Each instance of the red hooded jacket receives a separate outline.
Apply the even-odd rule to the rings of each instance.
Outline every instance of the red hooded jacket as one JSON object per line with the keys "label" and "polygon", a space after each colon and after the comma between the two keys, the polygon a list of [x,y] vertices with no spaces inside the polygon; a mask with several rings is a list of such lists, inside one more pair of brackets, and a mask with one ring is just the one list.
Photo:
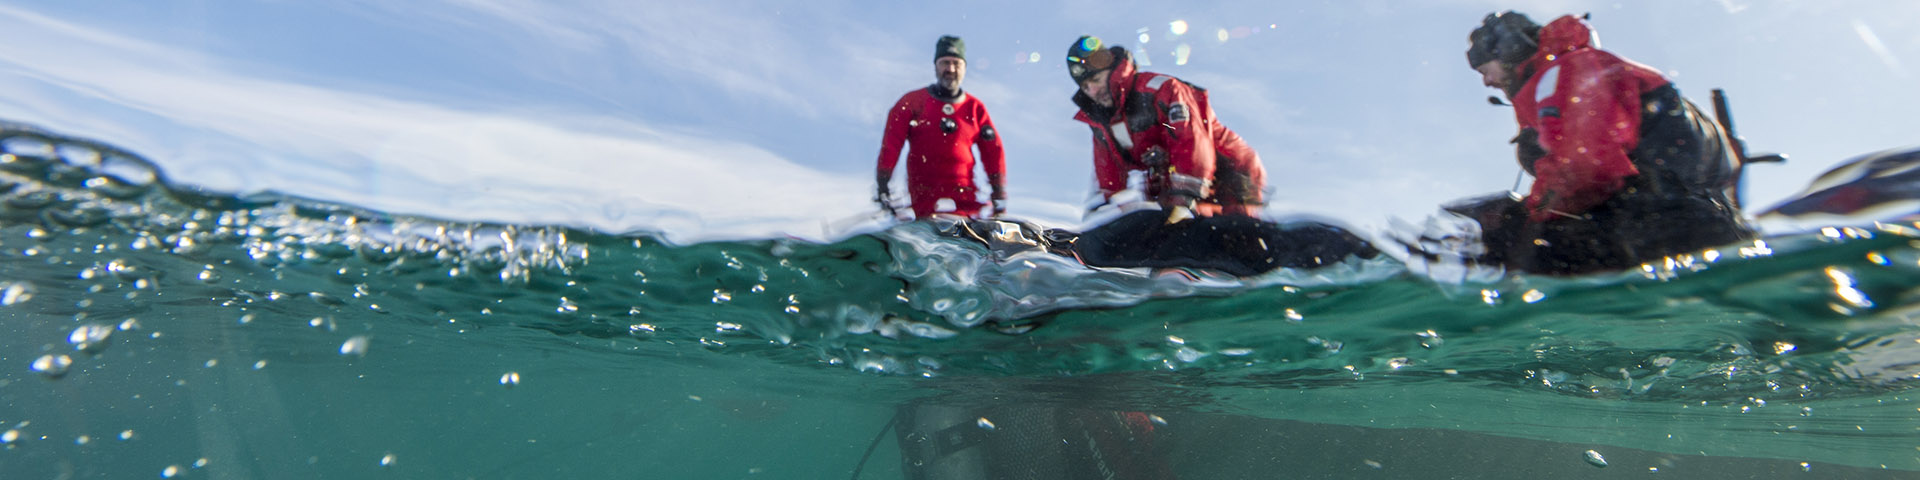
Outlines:
{"label": "red hooded jacket", "polygon": [[984,204],[978,199],[978,188],[975,184],[973,146],[978,145],[994,198],[1004,198],[1004,178],[1005,168],[1003,147],[984,104],[971,95],[962,92],[957,99],[942,99],[932,93],[932,86],[905,93],[889,111],[878,160],[877,173],[882,184],[889,180],[900,158],[903,145],[909,148],[906,163],[908,192],[916,216],[922,218],[935,214],[940,199],[952,200],[956,207],[949,212],[977,218]]}
{"label": "red hooded jacket", "polygon": [[1520,126],[1538,131],[1540,145],[1548,154],[1533,163],[1534,182],[1526,200],[1530,220],[1540,222],[1567,216],[1577,216],[1608,200],[1627,184],[1627,178],[1640,174],[1629,154],[1641,143],[1642,95],[1668,85],[1669,81],[1651,67],[1619,57],[1596,47],[1591,27],[1576,16],[1562,16],[1540,29],[1538,52],[1516,71],[1535,72],[1514,96],[1515,113]]}
{"label": "red hooded jacket", "polygon": [[1128,187],[1129,172],[1144,172],[1147,184],[1144,192],[1148,199],[1165,204],[1181,202],[1180,196],[1196,200],[1195,213],[1204,216],[1223,214],[1256,216],[1264,204],[1265,172],[1256,152],[1240,137],[1217,120],[1206,91],[1169,75],[1137,71],[1122,47],[1114,47],[1116,60],[1108,82],[1117,108],[1102,108],[1081,92],[1073,97],[1081,111],[1074,117],[1092,128],[1094,172],[1101,204]]}

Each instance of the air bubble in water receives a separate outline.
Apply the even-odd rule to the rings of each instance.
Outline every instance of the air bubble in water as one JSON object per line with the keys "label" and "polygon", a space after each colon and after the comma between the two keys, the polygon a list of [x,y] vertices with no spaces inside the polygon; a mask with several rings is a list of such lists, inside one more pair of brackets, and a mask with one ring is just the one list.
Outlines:
{"label": "air bubble in water", "polygon": [[0,443],[10,444],[18,440],[21,434],[17,429],[10,429],[0,434]]}
{"label": "air bubble in water", "polygon": [[1594,450],[1587,450],[1584,455],[1587,463],[1596,467],[1601,468],[1607,467],[1608,463],[1600,453]]}
{"label": "air bubble in water", "polygon": [[118,438],[123,441],[132,440],[136,435],[134,431],[130,429],[123,431],[119,433]]}
{"label": "air bubble in water", "polygon": [[90,323],[78,327],[70,333],[68,341],[78,350],[91,354],[97,354],[105,349],[110,335],[115,330],[111,327]]}
{"label": "air bubble in water", "polygon": [[364,335],[358,335],[350,338],[341,345],[340,352],[343,355],[365,356],[368,348],[368,337]]}
{"label": "air bubble in water", "polygon": [[1529,290],[1522,295],[1522,300],[1528,303],[1536,303],[1545,299],[1546,294],[1537,290]]}
{"label": "air bubble in water", "polygon": [[520,381],[520,375],[516,372],[510,372],[503,374],[500,378],[500,383],[509,388],[517,386]]}
{"label": "air bubble in water", "polygon": [[379,465],[382,467],[389,467],[393,465],[396,460],[396,456],[391,453],[386,453],[379,461]]}
{"label": "air bubble in water", "polygon": [[19,282],[0,282],[0,305],[7,306],[11,306],[31,299],[34,293],[34,287],[30,284]]}
{"label": "air bubble in water", "polygon": [[34,361],[31,366],[32,370],[36,371],[49,378],[59,378],[65,375],[72,364],[71,358],[66,355],[54,355],[50,354],[41,356]]}
{"label": "air bubble in water", "polygon": [[161,478],[172,478],[178,475],[181,469],[178,465],[169,465],[162,470],[161,474]]}
{"label": "air bubble in water", "polygon": [[1420,343],[1423,348],[1433,348],[1444,344],[1444,339],[1440,334],[1430,329],[1416,334],[1420,339]]}

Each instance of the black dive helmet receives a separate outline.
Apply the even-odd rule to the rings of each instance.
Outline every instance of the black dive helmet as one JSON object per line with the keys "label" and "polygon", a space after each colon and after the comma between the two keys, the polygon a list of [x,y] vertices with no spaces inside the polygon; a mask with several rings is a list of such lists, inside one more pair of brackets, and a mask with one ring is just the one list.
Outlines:
{"label": "black dive helmet", "polygon": [[1499,60],[1509,68],[1515,68],[1534,54],[1538,48],[1537,38],[1541,27],[1523,14],[1512,11],[1490,14],[1483,19],[1483,24],[1469,34],[1470,46],[1466,53],[1469,66],[1475,69],[1490,61]]}
{"label": "black dive helmet", "polygon": [[1104,48],[1103,42],[1099,38],[1089,35],[1079,37],[1069,48],[1065,58],[1070,77],[1078,84],[1100,72],[1114,68],[1118,62],[1114,49]]}

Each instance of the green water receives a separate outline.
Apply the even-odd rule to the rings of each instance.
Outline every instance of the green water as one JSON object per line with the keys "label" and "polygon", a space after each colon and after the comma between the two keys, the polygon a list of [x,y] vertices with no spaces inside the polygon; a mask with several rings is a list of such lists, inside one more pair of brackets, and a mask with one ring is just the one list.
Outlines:
{"label": "green water", "polygon": [[[827,478],[901,478],[896,436],[882,430],[899,405],[1138,411],[1155,415],[1161,453],[1183,478],[1516,478],[1613,476],[1887,478],[1920,475],[1920,324],[1920,238],[1911,225],[1848,229],[1729,247],[1638,271],[1575,280],[1512,276],[1491,284],[1429,281],[1386,259],[1242,280],[1091,270],[1036,251],[1003,258],[919,223],[824,245],[784,239],[673,245],[644,234],[618,235],[547,226],[447,222],[276,196],[236,197],[167,184],[145,163],[111,156],[89,165],[53,158],[31,141],[12,139],[0,171],[0,463],[5,478]],[[1608,459],[1603,469],[1583,457],[1590,450]]]}

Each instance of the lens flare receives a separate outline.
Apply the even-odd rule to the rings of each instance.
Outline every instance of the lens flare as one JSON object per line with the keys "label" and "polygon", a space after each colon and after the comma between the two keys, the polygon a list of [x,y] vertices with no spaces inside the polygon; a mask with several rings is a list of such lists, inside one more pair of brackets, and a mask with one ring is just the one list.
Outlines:
{"label": "lens flare", "polygon": [[1188,31],[1189,27],[1188,23],[1184,20],[1176,20],[1169,23],[1169,30],[1171,34],[1176,36],[1183,35]]}

